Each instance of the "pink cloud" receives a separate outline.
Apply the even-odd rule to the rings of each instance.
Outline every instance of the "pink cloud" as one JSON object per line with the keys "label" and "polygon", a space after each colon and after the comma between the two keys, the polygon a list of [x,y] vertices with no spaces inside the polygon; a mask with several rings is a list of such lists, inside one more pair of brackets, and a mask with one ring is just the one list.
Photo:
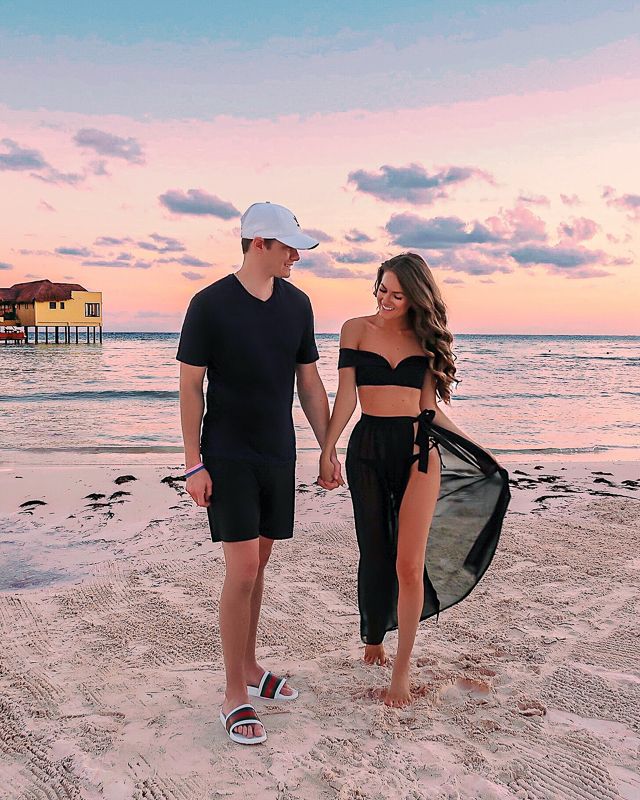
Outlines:
{"label": "pink cloud", "polygon": [[582,241],[590,239],[597,233],[600,227],[594,220],[582,217],[583,218],[575,218],[567,222],[562,222],[558,229],[558,235],[562,238],[570,239],[576,241]]}

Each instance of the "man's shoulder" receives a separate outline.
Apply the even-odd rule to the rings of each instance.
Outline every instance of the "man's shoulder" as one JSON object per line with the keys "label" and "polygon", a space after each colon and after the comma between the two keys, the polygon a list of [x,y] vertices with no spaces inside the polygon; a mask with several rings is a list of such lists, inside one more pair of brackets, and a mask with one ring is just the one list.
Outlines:
{"label": "man's shoulder", "polygon": [[306,306],[311,304],[308,295],[303,291],[285,279],[279,278],[274,279],[279,282],[282,292],[287,298]]}
{"label": "man's shoulder", "polygon": [[192,302],[198,303],[206,303],[218,300],[220,296],[225,294],[233,288],[234,275],[230,274],[216,281],[202,289],[193,296]]}

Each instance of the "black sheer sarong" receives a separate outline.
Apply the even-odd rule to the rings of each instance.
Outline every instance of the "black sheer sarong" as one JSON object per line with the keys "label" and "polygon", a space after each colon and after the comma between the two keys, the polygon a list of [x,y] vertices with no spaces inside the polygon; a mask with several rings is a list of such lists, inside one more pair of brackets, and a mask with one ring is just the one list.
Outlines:
{"label": "black sheer sarong", "polygon": [[[386,632],[397,628],[398,584],[396,570],[398,515],[413,463],[417,460],[419,471],[427,471],[429,450],[435,447],[439,453],[441,465],[441,482],[439,495],[427,542],[424,578],[424,604],[421,620],[435,615],[466,597],[482,577],[493,557],[510,497],[507,472],[486,452],[468,440],[433,423],[434,411],[423,411],[419,417],[379,417],[363,415],[354,428],[349,441],[346,462],[347,477],[352,498],[359,551],[358,590],[362,641],[368,644],[381,644]],[[414,455],[414,444],[418,446],[418,453]]]}

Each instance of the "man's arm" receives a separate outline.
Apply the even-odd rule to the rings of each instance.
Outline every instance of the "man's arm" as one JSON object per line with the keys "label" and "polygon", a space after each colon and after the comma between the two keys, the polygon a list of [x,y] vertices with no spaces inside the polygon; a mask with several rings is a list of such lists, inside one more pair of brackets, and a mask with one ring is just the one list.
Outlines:
{"label": "man's arm", "polygon": [[329,420],[329,406],[326,391],[318,372],[316,362],[305,364],[296,364],[297,392],[303,411],[309,422],[321,448],[323,446]]}
{"label": "man's arm", "polygon": [[[204,405],[203,384],[206,371],[206,367],[199,367],[180,363],[180,413],[185,455],[185,466],[187,470],[200,462],[200,439]],[[208,506],[212,490],[211,479],[207,470],[202,470],[187,479],[186,487],[188,492],[199,506]]]}
{"label": "man's arm", "polygon": [[[326,391],[318,372],[316,362],[305,364],[296,364],[297,392],[302,408],[312,428],[322,450],[325,441],[329,420],[329,405]],[[342,485],[341,469],[334,449],[331,455],[331,460],[334,466],[334,481],[331,486],[327,485],[322,488],[334,488],[338,485]]]}

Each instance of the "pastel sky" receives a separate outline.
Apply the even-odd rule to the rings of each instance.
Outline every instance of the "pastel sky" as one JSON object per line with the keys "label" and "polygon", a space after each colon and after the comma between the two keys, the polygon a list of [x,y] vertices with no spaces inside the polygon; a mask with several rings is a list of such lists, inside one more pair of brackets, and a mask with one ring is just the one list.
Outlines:
{"label": "pastel sky", "polygon": [[327,2],[317,5],[275,1],[103,2],[0,1],[0,286],[41,278],[78,283],[103,293],[106,329],[176,331],[193,293],[240,266],[239,215],[254,200],[270,200],[291,207],[304,228],[317,233],[322,245],[297,263],[292,278],[312,298],[318,332],[338,331],[345,318],[372,312],[371,279],[382,260],[405,249],[421,253],[432,267],[447,301],[453,332],[640,334],[640,2],[494,2]]}

